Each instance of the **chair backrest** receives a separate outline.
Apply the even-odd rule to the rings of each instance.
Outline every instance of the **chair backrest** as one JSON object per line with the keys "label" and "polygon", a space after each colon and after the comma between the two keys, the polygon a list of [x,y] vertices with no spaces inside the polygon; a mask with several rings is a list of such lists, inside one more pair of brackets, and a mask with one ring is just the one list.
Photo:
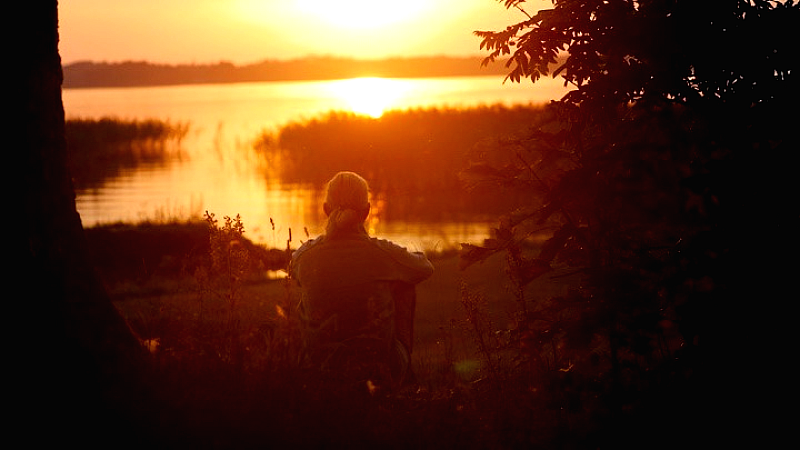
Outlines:
{"label": "chair backrest", "polygon": [[[354,292],[348,297],[332,295],[328,303],[337,307],[323,308],[320,301],[305,303],[318,306],[310,311],[301,307],[300,313],[307,360],[311,367],[336,374],[350,380],[369,380],[389,385],[400,383],[409,366],[412,336],[413,328],[414,286],[392,281]],[[398,311],[397,306],[400,302],[404,309]],[[404,322],[398,328],[398,318]],[[410,304],[411,312],[406,311]]]}

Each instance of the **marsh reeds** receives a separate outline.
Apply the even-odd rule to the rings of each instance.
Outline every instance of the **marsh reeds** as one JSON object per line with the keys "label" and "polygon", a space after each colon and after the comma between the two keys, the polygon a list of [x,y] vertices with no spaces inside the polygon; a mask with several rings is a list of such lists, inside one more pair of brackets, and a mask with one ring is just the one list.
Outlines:
{"label": "marsh reeds", "polygon": [[512,199],[498,196],[486,189],[466,190],[458,173],[473,161],[485,158],[486,149],[495,147],[489,142],[512,137],[540,119],[543,111],[540,107],[490,105],[470,108],[435,108],[389,111],[377,118],[344,112],[332,112],[309,120],[288,123],[275,133],[263,133],[254,146],[268,160],[277,162],[277,176],[286,183],[304,183],[322,186],[332,174],[342,170],[356,171],[370,180],[372,190],[387,199],[385,211],[386,217],[446,219],[473,218],[477,215],[493,216],[509,206]]}
{"label": "marsh reeds", "polygon": [[182,141],[188,132],[190,126],[185,123],[175,123],[153,119],[141,120],[128,120],[107,117],[98,119],[68,119],[65,124],[65,131],[70,162],[70,168],[77,188],[86,188],[96,186],[106,179],[115,176],[123,169],[136,167],[141,164],[162,164],[180,152]]}

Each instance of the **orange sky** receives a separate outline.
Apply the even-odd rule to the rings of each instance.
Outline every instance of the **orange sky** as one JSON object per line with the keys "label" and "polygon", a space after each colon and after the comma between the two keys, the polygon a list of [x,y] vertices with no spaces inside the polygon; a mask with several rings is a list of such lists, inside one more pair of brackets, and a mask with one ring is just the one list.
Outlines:
{"label": "orange sky", "polygon": [[[496,0],[164,0],[69,0],[59,2],[60,53],[64,64],[82,60],[103,61],[146,60],[159,63],[211,63],[223,60],[243,64],[269,59],[285,59],[314,55],[350,56],[360,58],[378,58],[388,56],[483,55],[479,48],[480,40],[471,33],[475,30],[498,30],[525,17],[517,10],[507,10]],[[542,0],[528,0],[529,8],[550,6],[550,2]]]}

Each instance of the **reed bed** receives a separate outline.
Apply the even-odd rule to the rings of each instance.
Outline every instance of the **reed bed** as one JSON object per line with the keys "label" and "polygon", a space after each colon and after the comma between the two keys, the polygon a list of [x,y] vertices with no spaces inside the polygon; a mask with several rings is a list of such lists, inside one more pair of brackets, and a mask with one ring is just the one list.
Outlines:
{"label": "reed bed", "polygon": [[189,131],[189,124],[152,119],[136,120],[126,120],[109,117],[97,119],[68,119],[64,125],[71,170],[77,189],[94,187],[102,184],[104,180],[112,178],[127,168],[132,168],[142,164],[162,164],[181,150],[182,141]]}
{"label": "reed bed", "polygon": [[322,185],[337,171],[348,170],[358,172],[370,180],[372,191],[387,200],[386,214],[391,217],[417,218],[432,217],[475,217],[476,213],[495,216],[509,207],[512,197],[498,197],[495,192],[464,189],[465,184],[458,174],[473,162],[501,157],[498,142],[510,140],[523,135],[531,127],[542,121],[545,109],[538,106],[516,106],[489,105],[473,108],[433,108],[390,111],[377,118],[344,112],[332,112],[310,120],[286,124],[276,133],[265,133],[257,139],[255,146],[283,182]]}

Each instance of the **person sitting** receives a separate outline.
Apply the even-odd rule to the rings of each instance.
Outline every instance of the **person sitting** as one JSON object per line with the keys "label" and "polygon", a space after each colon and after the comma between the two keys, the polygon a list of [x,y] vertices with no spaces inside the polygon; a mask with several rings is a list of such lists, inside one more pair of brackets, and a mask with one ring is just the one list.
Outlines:
{"label": "person sitting", "polygon": [[[413,319],[416,299],[415,286],[433,274],[433,265],[423,253],[410,251],[389,241],[370,237],[364,226],[370,211],[368,182],[354,172],[339,172],[328,182],[323,208],[327,218],[325,234],[306,242],[292,254],[290,273],[300,287],[300,313],[307,355],[313,365],[324,369],[356,373],[362,368],[383,369],[384,380],[398,387],[408,374],[413,340]],[[375,377],[374,370],[364,377]]]}

